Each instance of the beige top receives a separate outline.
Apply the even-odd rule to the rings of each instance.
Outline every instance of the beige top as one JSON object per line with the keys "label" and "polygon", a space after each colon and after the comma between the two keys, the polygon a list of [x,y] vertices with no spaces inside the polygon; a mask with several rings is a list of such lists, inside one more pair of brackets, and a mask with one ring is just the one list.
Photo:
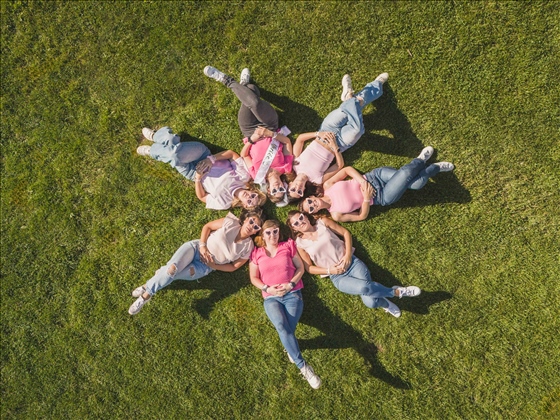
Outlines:
{"label": "beige top", "polygon": [[236,243],[235,239],[241,228],[238,218],[230,212],[224,219],[224,225],[219,229],[211,233],[207,241],[207,248],[213,256],[215,264],[225,264],[230,263],[239,259],[247,259],[249,258],[254,246],[252,239],[250,237]]}

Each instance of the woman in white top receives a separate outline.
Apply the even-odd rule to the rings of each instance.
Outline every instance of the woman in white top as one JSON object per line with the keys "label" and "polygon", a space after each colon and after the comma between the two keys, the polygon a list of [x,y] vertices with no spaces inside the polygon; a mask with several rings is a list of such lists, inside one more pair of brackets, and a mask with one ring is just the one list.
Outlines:
{"label": "woman in white top", "polygon": [[[375,80],[368,84],[359,92],[354,95],[349,74],[342,78],[343,92],[341,97],[342,103],[339,108],[334,110],[324,119],[317,133],[304,133],[298,136],[293,147],[295,159],[293,166],[294,172],[298,175],[289,183],[289,194],[292,199],[298,199],[303,197],[307,182],[321,184],[326,181],[345,165],[341,153],[354,145],[365,132],[362,114],[363,108],[383,94],[383,85],[388,79],[388,73],[381,73]],[[314,140],[307,148],[303,150],[304,143],[310,140]],[[336,163],[330,165],[334,158]]]}
{"label": "woman in white top", "polygon": [[252,183],[245,161],[235,151],[227,150],[216,154],[208,156],[197,164],[195,178],[195,191],[198,198],[206,204],[206,208],[217,210],[229,209],[231,207],[242,207],[251,211],[263,205],[266,201],[267,197],[257,186]]}
{"label": "woman in white top", "polygon": [[254,246],[252,238],[261,228],[261,218],[259,212],[243,212],[239,219],[230,212],[225,218],[212,221],[204,225],[201,232],[200,240],[194,240],[184,243],[175,253],[165,266],[162,266],[146,284],[138,287],[132,292],[132,296],[138,298],[128,310],[131,315],[137,314],[156,292],[167,286],[175,280],[196,280],[207,275],[215,270],[229,272],[235,271],[248,261]]}
{"label": "woman in white top", "polygon": [[387,299],[393,297],[416,296],[420,294],[420,289],[415,286],[389,288],[372,281],[369,270],[363,262],[353,255],[352,238],[349,231],[329,218],[323,217],[316,220],[309,214],[291,210],[288,214],[287,224],[293,233],[299,253],[304,263],[305,269],[311,274],[316,274],[330,278],[336,288],[341,292],[353,295],[359,295],[366,306],[370,308],[380,307],[395,317],[400,317],[401,311],[396,305]]}

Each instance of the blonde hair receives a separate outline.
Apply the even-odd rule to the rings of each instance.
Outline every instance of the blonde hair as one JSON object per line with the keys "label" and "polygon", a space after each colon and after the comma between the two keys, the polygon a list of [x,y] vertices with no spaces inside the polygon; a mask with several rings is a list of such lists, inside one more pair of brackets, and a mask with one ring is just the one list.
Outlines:
{"label": "blonde hair", "polygon": [[[267,196],[261,191],[259,187],[252,182],[248,182],[245,186],[246,190],[257,193],[258,197],[257,196],[258,201],[257,205],[246,209],[251,210],[261,207],[265,204],[267,200]],[[234,207],[243,207],[243,202],[236,197],[233,200],[231,206]]]}

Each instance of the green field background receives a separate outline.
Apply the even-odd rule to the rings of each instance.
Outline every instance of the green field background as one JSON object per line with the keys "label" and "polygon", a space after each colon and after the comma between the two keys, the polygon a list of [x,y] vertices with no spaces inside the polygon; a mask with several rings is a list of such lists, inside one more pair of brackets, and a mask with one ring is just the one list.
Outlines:
{"label": "green field background", "polygon": [[[2,419],[70,418],[223,419],[560,419],[560,190],[560,2],[42,2],[2,1],[1,8],[1,410]],[[208,63],[236,77],[248,66],[265,99],[272,103],[294,134],[316,130],[324,117],[340,103],[341,77],[349,72],[357,89],[385,71],[391,75],[383,96],[364,112],[366,133],[344,159],[362,172],[380,166],[402,166],[429,144],[436,149],[435,160],[454,162],[456,171],[438,175],[421,191],[410,191],[392,208],[373,208],[367,221],[344,225],[353,233],[357,256],[367,263],[375,280],[385,285],[415,284],[424,290],[419,298],[395,301],[404,310],[401,319],[365,307],[358,297],[340,294],[327,279],[305,275],[305,308],[297,333],[304,356],[324,381],[320,390],[312,390],[288,361],[276,333],[263,311],[260,293],[250,285],[246,266],[232,274],[214,273],[199,282],[178,282],[157,294],[138,316],[128,315],[132,289],[146,281],[183,242],[198,237],[203,224],[227,213],[205,210],[195,195],[193,185],[168,165],[135,154],[143,127],[171,126],[185,140],[205,141],[213,152],[242,147],[237,121],[238,101],[229,90],[201,73]],[[268,204],[266,214],[284,221],[289,207],[278,209]]]}

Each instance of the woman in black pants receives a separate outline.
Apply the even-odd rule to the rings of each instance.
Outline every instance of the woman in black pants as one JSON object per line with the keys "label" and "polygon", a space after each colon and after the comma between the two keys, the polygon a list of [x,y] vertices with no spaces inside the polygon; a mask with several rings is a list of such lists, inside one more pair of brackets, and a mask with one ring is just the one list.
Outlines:
{"label": "woman in black pants", "polygon": [[233,91],[241,102],[241,106],[238,115],[238,123],[244,137],[250,137],[258,127],[265,127],[275,132],[278,127],[278,114],[270,104],[260,98],[260,93],[257,86],[249,83],[250,79],[250,73],[248,67],[242,70],[239,83],[229,76],[210,66],[205,66],[204,71],[205,75],[222,83]]}

